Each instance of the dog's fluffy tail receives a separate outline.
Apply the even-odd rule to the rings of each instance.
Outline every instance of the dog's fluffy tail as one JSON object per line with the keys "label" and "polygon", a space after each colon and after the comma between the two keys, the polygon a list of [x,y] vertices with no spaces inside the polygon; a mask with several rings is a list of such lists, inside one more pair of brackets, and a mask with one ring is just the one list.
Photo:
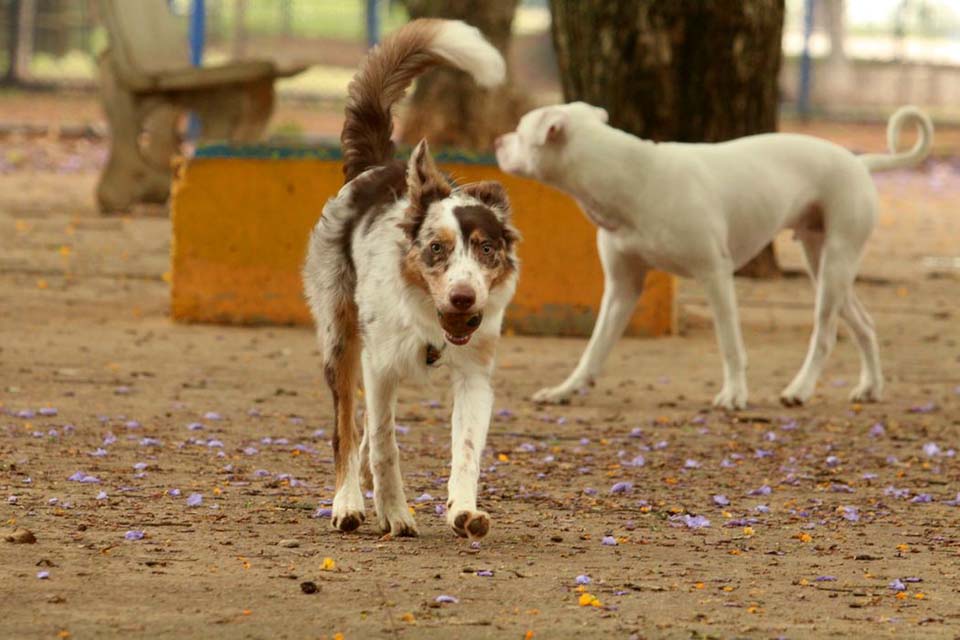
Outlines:
{"label": "dog's fluffy tail", "polygon": [[[913,166],[920,163],[929,155],[932,145],[934,131],[932,122],[928,115],[916,107],[912,106],[905,106],[896,111],[889,121],[887,132],[889,154],[867,154],[859,156],[870,171],[879,171]],[[911,122],[915,124],[918,132],[918,139],[913,148],[905,152],[898,152],[900,134],[904,126]]]}
{"label": "dog's fluffy tail", "polygon": [[497,86],[504,80],[506,67],[503,57],[482,35],[476,28],[457,20],[421,19],[408,23],[371,51],[349,86],[345,122],[341,136],[345,181],[348,182],[368,168],[382,164],[394,155],[394,145],[392,141],[392,106],[403,97],[406,90],[416,77],[432,66],[447,64],[467,72],[483,87]]}

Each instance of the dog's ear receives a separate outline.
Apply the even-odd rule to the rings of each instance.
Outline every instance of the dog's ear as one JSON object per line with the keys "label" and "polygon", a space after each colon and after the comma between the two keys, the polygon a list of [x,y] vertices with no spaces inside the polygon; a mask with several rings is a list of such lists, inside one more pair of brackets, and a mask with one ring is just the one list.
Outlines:
{"label": "dog's ear", "polygon": [[459,189],[461,192],[474,198],[492,209],[498,210],[502,213],[509,213],[509,201],[505,190],[499,182],[493,181],[484,181],[466,185]]}
{"label": "dog's ear", "polygon": [[431,203],[448,197],[453,192],[450,184],[436,166],[430,152],[427,142],[424,138],[417,145],[412,152],[407,169],[407,183],[410,200],[410,205],[401,226],[412,241],[416,238]]}
{"label": "dog's ear", "polygon": [[560,142],[564,140],[567,123],[567,116],[563,112],[557,111],[548,111],[543,114],[538,125],[537,134],[537,140],[538,144],[543,145]]}
{"label": "dog's ear", "polygon": [[603,108],[599,107],[594,107],[595,110],[600,120],[605,124],[609,124],[609,115],[607,110]]}

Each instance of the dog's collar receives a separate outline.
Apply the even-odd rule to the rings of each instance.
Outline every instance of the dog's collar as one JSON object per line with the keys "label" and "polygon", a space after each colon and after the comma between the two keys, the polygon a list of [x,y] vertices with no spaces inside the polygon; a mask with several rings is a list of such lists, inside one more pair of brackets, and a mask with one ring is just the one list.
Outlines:
{"label": "dog's collar", "polygon": [[439,348],[429,343],[426,346],[426,350],[425,361],[427,366],[432,366],[438,362],[446,345],[445,343]]}

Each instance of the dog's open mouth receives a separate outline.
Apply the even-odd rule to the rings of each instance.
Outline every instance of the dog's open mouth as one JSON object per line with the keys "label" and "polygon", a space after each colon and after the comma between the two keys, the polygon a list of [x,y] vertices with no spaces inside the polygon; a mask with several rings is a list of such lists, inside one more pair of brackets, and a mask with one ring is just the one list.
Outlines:
{"label": "dog's open mouth", "polygon": [[446,313],[438,310],[438,318],[445,335],[446,340],[452,344],[459,346],[466,345],[470,340],[474,332],[481,324],[483,317],[482,312],[476,313],[460,313],[450,312]]}

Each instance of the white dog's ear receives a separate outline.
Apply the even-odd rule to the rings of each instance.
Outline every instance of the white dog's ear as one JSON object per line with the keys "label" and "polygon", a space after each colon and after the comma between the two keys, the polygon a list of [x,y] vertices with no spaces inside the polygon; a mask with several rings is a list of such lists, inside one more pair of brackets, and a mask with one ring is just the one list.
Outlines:
{"label": "white dog's ear", "polygon": [[558,143],[564,139],[567,123],[567,115],[558,111],[547,111],[542,117],[537,130],[537,144],[544,145],[550,143]]}
{"label": "white dog's ear", "polygon": [[594,107],[601,121],[606,124],[609,123],[609,115],[606,109],[598,107]]}

